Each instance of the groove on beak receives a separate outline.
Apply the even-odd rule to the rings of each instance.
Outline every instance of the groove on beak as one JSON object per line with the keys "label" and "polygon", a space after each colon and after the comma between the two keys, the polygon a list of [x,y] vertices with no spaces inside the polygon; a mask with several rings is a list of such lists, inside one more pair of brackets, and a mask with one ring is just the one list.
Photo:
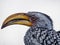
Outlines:
{"label": "groove on beak", "polygon": [[27,14],[26,16],[26,13],[18,13],[14,14],[10,16],[4,21],[2,26],[1,29],[2,29],[7,26],[15,24],[19,24],[28,26],[32,26],[32,21],[31,23],[30,18]]}

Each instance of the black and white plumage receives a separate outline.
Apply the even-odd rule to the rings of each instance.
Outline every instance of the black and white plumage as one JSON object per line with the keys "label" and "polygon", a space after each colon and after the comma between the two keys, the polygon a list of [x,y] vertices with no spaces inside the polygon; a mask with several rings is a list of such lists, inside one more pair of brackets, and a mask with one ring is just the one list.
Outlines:
{"label": "black and white plumage", "polygon": [[32,15],[38,17],[37,21],[36,21],[32,27],[28,30],[24,38],[25,45],[60,45],[60,38],[59,35],[60,37],[59,33],[56,32],[53,28],[53,24],[51,23],[53,23],[49,16],[48,16],[45,14],[38,12],[29,12],[28,14],[32,16]]}
{"label": "black and white plumage", "polygon": [[3,24],[2,27],[3,28],[10,25],[15,24],[21,24],[25,25],[30,26],[30,28],[26,33],[24,37],[24,41],[25,45],[60,45],[60,31],[56,32],[53,27],[53,22],[50,17],[43,13],[39,12],[29,12],[27,13],[20,13],[14,14],[6,19]]}

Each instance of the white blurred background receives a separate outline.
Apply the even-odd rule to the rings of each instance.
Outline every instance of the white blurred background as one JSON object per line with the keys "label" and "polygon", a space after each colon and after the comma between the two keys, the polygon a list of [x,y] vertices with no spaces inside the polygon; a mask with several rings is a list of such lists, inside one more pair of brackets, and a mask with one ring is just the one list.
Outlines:
{"label": "white blurred background", "polygon": [[22,12],[35,11],[42,12],[49,15],[52,19],[53,21],[54,28],[57,32],[58,31],[60,30],[60,0],[0,0],[0,45],[24,45],[23,38],[23,37],[28,29],[29,29],[29,27],[21,25],[15,25],[9,26],[3,29],[1,29],[1,26],[4,20],[10,15],[15,13]]}

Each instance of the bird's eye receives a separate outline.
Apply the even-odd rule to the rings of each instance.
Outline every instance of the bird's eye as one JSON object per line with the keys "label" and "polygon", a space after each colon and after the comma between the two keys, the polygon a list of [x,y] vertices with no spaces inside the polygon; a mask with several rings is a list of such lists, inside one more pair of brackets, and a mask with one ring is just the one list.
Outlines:
{"label": "bird's eye", "polygon": [[34,23],[38,18],[36,16],[32,16],[31,19]]}

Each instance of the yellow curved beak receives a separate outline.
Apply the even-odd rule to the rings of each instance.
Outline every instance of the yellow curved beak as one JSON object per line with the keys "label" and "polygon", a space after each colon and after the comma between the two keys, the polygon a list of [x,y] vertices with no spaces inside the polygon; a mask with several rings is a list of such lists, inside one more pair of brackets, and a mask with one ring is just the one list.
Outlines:
{"label": "yellow curved beak", "polygon": [[30,21],[30,17],[24,13],[18,13],[14,14],[10,16],[4,21],[2,26],[1,29],[2,29],[7,26],[15,24],[19,24],[28,26],[32,26],[32,22]]}

